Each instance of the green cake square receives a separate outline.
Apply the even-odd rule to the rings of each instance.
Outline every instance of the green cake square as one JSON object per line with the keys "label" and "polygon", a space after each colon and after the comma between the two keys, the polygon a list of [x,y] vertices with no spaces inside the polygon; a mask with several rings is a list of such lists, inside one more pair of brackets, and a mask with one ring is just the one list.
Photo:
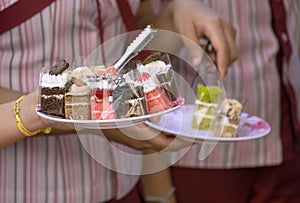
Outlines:
{"label": "green cake square", "polygon": [[196,97],[194,112],[192,120],[192,128],[202,130],[210,130],[211,125],[214,120],[219,96],[222,91],[219,87],[215,86],[208,86],[206,87],[200,84],[198,86],[197,99]]}

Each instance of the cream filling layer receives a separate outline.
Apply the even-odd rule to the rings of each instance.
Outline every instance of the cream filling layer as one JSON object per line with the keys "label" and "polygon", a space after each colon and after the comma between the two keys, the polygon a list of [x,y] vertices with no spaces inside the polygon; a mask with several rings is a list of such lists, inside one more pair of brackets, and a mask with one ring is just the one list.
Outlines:
{"label": "cream filling layer", "polygon": [[202,102],[198,100],[195,100],[195,104],[198,105],[202,105],[208,107],[212,107],[217,108],[217,104],[213,103]]}
{"label": "cream filling layer", "polygon": [[53,97],[60,99],[61,99],[65,96],[62,94],[58,94],[60,95],[42,95],[40,96],[46,99]]}

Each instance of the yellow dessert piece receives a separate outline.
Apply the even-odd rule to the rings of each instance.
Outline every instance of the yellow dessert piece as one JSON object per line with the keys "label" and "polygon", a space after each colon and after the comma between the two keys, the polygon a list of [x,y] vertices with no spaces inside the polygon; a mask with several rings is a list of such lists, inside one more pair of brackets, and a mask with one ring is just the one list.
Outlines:
{"label": "yellow dessert piece", "polygon": [[219,96],[222,91],[219,87],[215,86],[210,86],[206,87],[202,85],[198,85],[198,89],[197,98],[195,102],[195,107],[192,122],[192,128],[202,130],[210,130],[210,128],[215,117],[218,99]]}

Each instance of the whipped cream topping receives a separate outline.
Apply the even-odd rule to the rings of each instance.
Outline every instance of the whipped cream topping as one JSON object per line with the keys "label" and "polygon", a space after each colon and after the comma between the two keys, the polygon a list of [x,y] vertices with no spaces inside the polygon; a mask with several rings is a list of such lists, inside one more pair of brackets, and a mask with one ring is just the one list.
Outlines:
{"label": "whipped cream topping", "polygon": [[149,79],[143,81],[144,92],[147,93],[153,90],[159,86],[159,82],[156,80],[158,79],[156,79],[151,76]]}
{"label": "whipped cream topping", "polygon": [[106,89],[112,89],[112,80],[108,79],[103,79],[101,78],[100,80],[95,83],[97,84],[93,86],[93,88]]}
{"label": "whipped cream topping", "polygon": [[144,92],[147,93],[155,89],[156,87],[160,86],[160,82],[158,80],[155,76],[157,74],[166,72],[170,69],[171,65],[164,62],[160,60],[155,60],[157,61],[154,61],[145,65],[140,65],[138,68],[139,72],[143,75],[143,73],[145,73],[149,75],[149,77],[145,78],[144,77],[142,82],[144,87]]}
{"label": "whipped cream topping", "polygon": [[72,77],[76,77],[77,79],[81,79],[86,77],[92,75],[93,72],[92,71],[89,67],[85,66],[83,67],[79,67],[73,70],[71,74]]}
{"label": "whipped cream topping", "polygon": [[141,69],[149,72],[150,73],[152,74],[150,75],[155,75],[155,74],[168,71],[171,66],[170,64],[167,65],[164,61],[158,60],[151,62],[145,65],[141,65]]}
{"label": "whipped cream topping", "polygon": [[200,105],[208,107],[208,108],[211,107],[217,108],[217,104],[213,103],[202,102],[202,101],[196,99],[195,102],[196,105]]}
{"label": "whipped cream topping", "polygon": [[202,102],[198,100],[196,100],[195,103],[196,105],[200,105],[203,107],[198,109],[196,111],[195,109],[194,115],[198,117],[204,117],[213,119],[216,116],[211,115],[207,115],[207,112],[210,107],[215,108],[217,107],[217,104],[208,103]]}
{"label": "whipped cream topping", "polygon": [[69,79],[69,74],[68,72],[64,72],[64,73],[57,75],[52,75],[48,73],[42,75],[41,82],[41,86],[44,87],[64,87],[67,82]]}
{"label": "whipped cream topping", "polygon": [[136,79],[131,78],[134,77],[129,73],[127,73],[123,75],[124,79],[125,79],[125,83],[129,83],[134,85],[135,86],[140,86],[143,84]]}

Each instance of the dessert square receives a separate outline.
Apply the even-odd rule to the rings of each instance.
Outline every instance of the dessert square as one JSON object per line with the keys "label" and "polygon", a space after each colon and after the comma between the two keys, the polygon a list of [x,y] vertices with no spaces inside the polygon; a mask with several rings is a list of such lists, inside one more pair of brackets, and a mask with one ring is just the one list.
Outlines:
{"label": "dessert square", "polygon": [[66,93],[65,84],[68,82],[69,78],[69,73],[66,71],[69,66],[69,65],[66,61],[62,60],[63,61],[59,61],[56,65],[51,67],[49,71],[42,74],[40,84],[40,111],[47,114],[63,117],[65,117],[65,107],[64,109],[65,101],[65,91]]}
{"label": "dessert square", "polygon": [[207,87],[200,84],[199,83],[198,88],[197,97],[195,101],[195,105],[194,112],[192,120],[192,128],[202,130],[211,130],[211,127],[214,121],[216,114],[217,104],[219,99],[219,95],[220,95],[222,91],[219,87],[215,86],[207,86]]}
{"label": "dessert square", "polygon": [[146,115],[146,103],[144,95],[143,87],[139,83],[135,82],[136,80],[136,71],[129,71],[124,77],[120,77],[115,80],[116,85],[113,92],[114,104],[115,109],[117,118],[125,118],[139,116]]}
{"label": "dessert square", "polygon": [[240,121],[240,117],[242,112],[242,104],[238,101],[234,99],[226,99],[221,102],[218,116],[216,120],[216,129],[214,134],[215,136],[226,137],[236,137],[237,135],[238,126]]}

